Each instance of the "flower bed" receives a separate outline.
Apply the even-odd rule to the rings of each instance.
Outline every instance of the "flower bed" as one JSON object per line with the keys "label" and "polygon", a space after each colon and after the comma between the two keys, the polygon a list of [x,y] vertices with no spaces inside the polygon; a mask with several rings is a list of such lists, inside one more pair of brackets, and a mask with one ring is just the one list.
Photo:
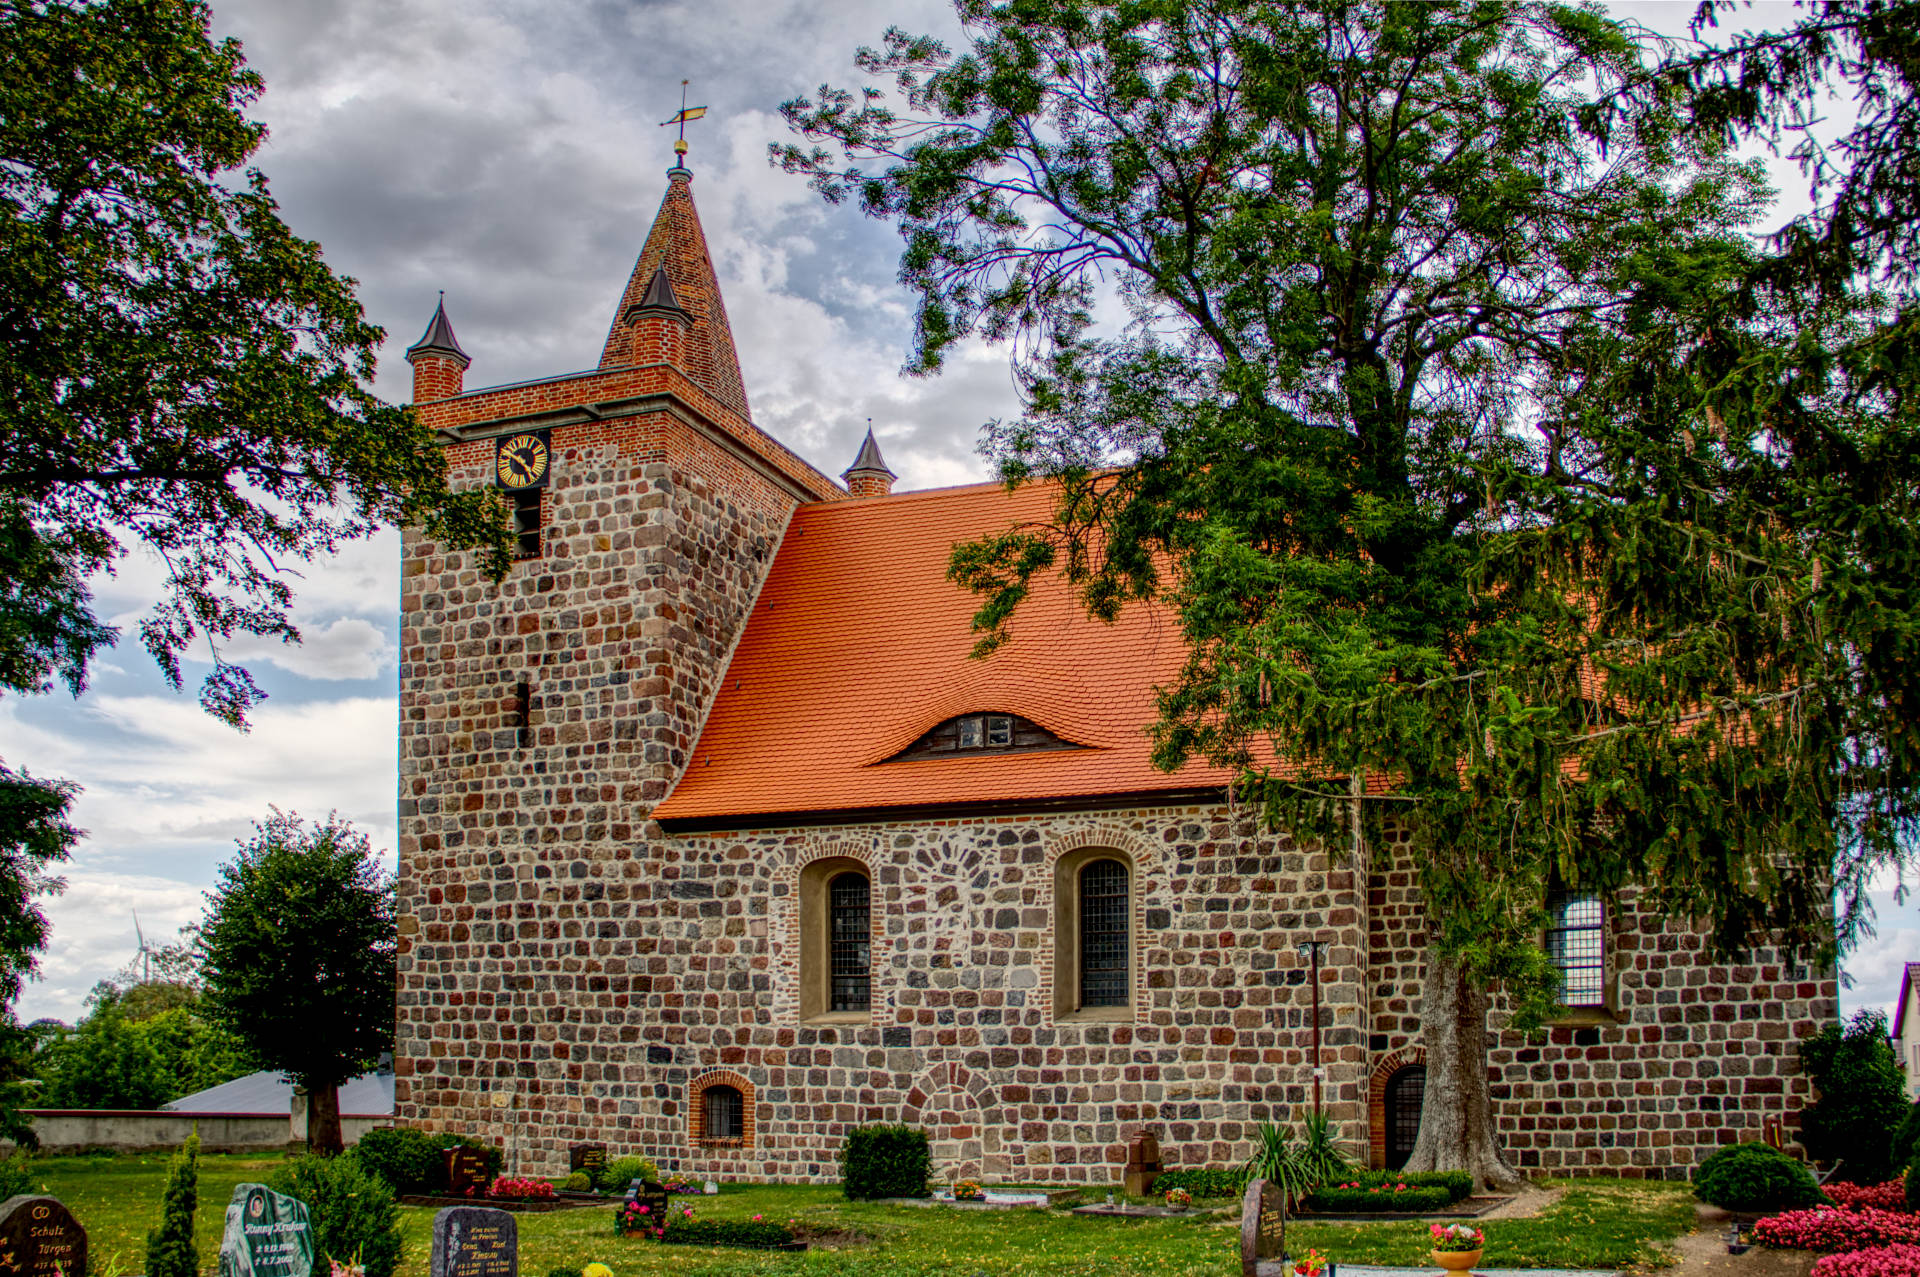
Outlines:
{"label": "flower bed", "polygon": [[1906,1213],[1905,1188],[1903,1180],[1896,1179],[1873,1185],[1864,1185],[1845,1183],[1833,1183],[1823,1186],[1823,1192],[1835,1205],[1849,1209],[1874,1208]]}
{"label": "flower bed", "polygon": [[1827,1207],[1785,1212],[1759,1220],[1753,1227],[1754,1240],[1772,1247],[1838,1252],[1870,1247],[1920,1243],[1920,1216],[1875,1208],[1841,1209]]}
{"label": "flower bed", "polygon": [[1894,1245],[1825,1255],[1814,1264],[1811,1277],[1920,1277],[1920,1246],[1906,1245]]}
{"label": "flower bed", "polygon": [[629,1200],[615,1216],[616,1235],[646,1237],[664,1244],[716,1246],[750,1249],[775,1250],[803,1248],[791,1228],[766,1220],[758,1214],[750,1220],[699,1220],[692,1205],[677,1204],[662,1212],[654,1212],[637,1201]]}
{"label": "flower bed", "polygon": [[1374,1212],[1394,1212],[1417,1213],[1443,1209],[1454,1201],[1449,1189],[1438,1186],[1422,1187],[1399,1180],[1393,1180],[1370,1186],[1360,1181],[1348,1181],[1339,1185],[1317,1188],[1305,1198],[1305,1205],[1309,1210],[1326,1213]]}
{"label": "flower bed", "polygon": [[486,1196],[491,1198],[517,1200],[540,1199],[553,1199],[557,1194],[552,1183],[545,1180],[516,1177],[500,1176],[486,1189]]}

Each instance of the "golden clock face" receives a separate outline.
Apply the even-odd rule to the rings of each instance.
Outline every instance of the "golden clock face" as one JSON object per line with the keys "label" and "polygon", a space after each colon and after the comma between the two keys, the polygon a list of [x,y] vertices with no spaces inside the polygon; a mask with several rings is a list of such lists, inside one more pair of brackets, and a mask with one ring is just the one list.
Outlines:
{"label": "golden clock face", "polygon": [[522,434],[505,439],[498,446],[496,458],[496,475],[501,486],[507,488],[525,488],[539,485],[546,479],[550,461],[548,443],[538,434]]}

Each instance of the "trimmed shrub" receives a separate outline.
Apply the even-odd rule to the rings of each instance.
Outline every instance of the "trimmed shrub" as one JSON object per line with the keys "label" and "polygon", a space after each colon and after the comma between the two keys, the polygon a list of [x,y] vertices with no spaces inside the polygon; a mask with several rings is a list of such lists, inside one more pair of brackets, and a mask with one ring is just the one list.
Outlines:
{"label": "trimmed shrub", "polygon": [[1920,1277],[1920,1246],[1894,1245],[1839,1253],[1821,1257],[1813,1266],[1812,1277]]}
{"label": "trimmed shrub", "polygon": [[1318,1212],[1354,1212],[1359,1213],[1390,1212],[1423,1213],[1446,1208],[1454,1200],[1448,1188],[1443,1186],[1415,1186],[1404,1180],[1395,1180],[1369,1186],[1355,1180],[1314,1189],[1303,1201],[1307,1209]]}
{"label": "trimmed shrub", "polygon": [[293,1159],[268,1180],[268,1187],[304,1202],[310,1212],[315,1248],[315,1272],[321,1272],[330,1261],[365,1264],[366,1277],[391,1277],[401,1259],[403,1246],[394,1194],[385,1181],[369,1173],[354,1158],[306,1155]]}
{"label": "trimmed shrub", "polygon": [[197,1161],[200,1145],[196,1129],[171,1159],[163,1199],[163,1212],[161,1224],[147,1234],[144,1270],[149,1277],[198,1277],[200,1266],[194,1234],[195,1213],[197,1208]]}
{"label": "trimmed shrub", "polygon": [[853,1200],[898,1197],[929,1197],[927,1182],[932,1170],[927,1134],[922,1130],[900,1124],[876,1124],[849,1129],[839,1153],[845,1197]]}
{"label": "trimmed shrub", "polygon": [[1876,1246],[1920,1243],[1920,1216],[1875,1209],[1843,1210],[1825,1207],[1791,1211],[1763,1218],[1753,1226],[1754,1240],[1771,1247],[1837,1252]]}
{"label": "trimmed shrub", "polygon": [[1813,1206],[1824,1200],[1807,1169],[1794,1159],[1762,1143],[1752,1142],[1727,1146],[1701,1162],[1693,1174],[1695,1197],[1724,1209],[1738,1211],[1774,1211]]}
{"label": "trimmed shrub", "polygon": [[594,1187],[592,1179],[585,1170],[573,1172],[566,1176],[561,1185],[563,1191],[576,1192],[584,1192],[591,1191]]}
{"label": "trimmed shrub", "polygon": [[1161,1193],[1177,1188],[1184,1189],[1197,1198],[1212,1197],[1236,1197],[1243,1193],[1248,1177],[1244,1168],[1227,1169],[1213,1168],[1178,1168],[1161,1173],[1154,1181],[1154,1192]]}
{"label": "trimmed shrub", "polygon": [[622,1192],[628,1188],[632,1180],[639,1179],[645,1182],[658,1182],[658,1171],[654,1161],[638,1156],[628,1156],[611,1161],[603,1167],[598,1178],[598,1187],[607,1192]]}
{"label": "trimmed shrub", "polygon": [[435,1138],[416,1128],[392,1127],[370,1129],[355,1143],[350,1155],[369,1173],[379,1178],[396,1193],[430,1193],[445,1187],[444,1148]]}
{"label": "trimmed shrub", "polygon": [[1846,1209],[1873,1208],[1901,1211],[1907,1209],[1906,1184],[1897,1179],[1874,1185],[1861,1185],[1837,1182],[1824,1186],[1823,1193],[1834,1204]]}

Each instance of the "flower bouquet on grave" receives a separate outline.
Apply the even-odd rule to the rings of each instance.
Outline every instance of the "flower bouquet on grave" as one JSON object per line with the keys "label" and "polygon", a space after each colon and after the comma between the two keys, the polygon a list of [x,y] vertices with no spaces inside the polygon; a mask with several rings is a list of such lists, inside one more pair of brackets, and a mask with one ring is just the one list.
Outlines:
{"label": "flower bouquet on grave", "polygon": [[958,1181],[953,1188],[953,1196],[955,1201],[985,1201],[985,1191],[979,1182],[970,1179]]}
{"label": "flower bouquet on grave", "polygon": [[690,1175],[675,1172],[669,1174],[662,1179],[662,1186],[668,1194],[699,1194],[703,1192],[702,1181]]}
{"label": "flower bouquet on grave", "polygon": [[643,1236],[658,1240],[663,1239],[667,1226],[666,1213],[654,1212],[649,1206],[634,1199],[628,1199],[615,1216],[615,1234],[620,1237]]}
{"label": "flower bouquet on grave", "polygon": [[330,1277],[365,1277],[365,1267],[357,1254],[346,1264],[329,1257]]}
{"label": "flower bouquet on grave", "polygon": [[1292,1271],[1296,1277],[1320,1277],[1327,1270],[1328,1264],[1327,1255],[1315,1249],[1310,1249],[1305,1257],[1293,1262]]}
{"label": "flower bouquet on grave", "polygon": [[1176,1187],[1166,1191],[1164,1198],[1165,1205],[1170,1209],[1182,1210],[1190,1208],[1192,1204],[1192,1195],[1186,1188]]}

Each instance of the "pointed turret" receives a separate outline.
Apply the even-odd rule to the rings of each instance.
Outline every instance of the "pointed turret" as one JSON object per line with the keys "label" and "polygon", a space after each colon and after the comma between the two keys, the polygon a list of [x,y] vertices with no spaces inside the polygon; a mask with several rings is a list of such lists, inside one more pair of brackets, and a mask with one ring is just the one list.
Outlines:
{"label": "pointed turret", "polygon": [[434,314],[422,338],[404,353],[414,369],[413,402],[417,403],[457,396],[462,392],[463,376],[471,361],[459,344],[445,310],[443,290]]}
{"label": "pointed turret", "polygon": [[[746,418],[749,411],[734,342],[691,191],[692,172],[677,164],[668,171],[669,186],[620,302],[599,365],[602,369],[666,362],[680,368],[695,384]],[[676,335],[668,321],[681,318],[681,331]]]}
{"label": "pointed turret", "polygon": [[842,475],[852,496],[856,498],[888,496],[897,477],[885,464],[870,425],[855,461]]}

